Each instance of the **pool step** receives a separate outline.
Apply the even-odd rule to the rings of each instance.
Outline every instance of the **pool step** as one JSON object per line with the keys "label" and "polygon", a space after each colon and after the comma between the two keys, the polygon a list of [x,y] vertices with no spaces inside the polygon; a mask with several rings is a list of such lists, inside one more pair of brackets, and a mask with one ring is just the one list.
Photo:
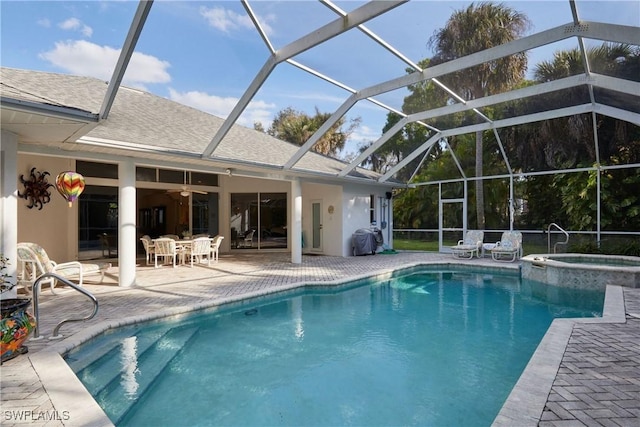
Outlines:
{"label": "pool step", "polygon": [[74,372],[78,373],[92,364],[119,345],[121,340],[129,337],[137,333],[139,329],[135,328],[121,328],[108,332],[94,340],[83,344],[82,346],[68,353],[64,358],[66,362]]}
{"label": "pool step", "polygon": [[120,376],[123,370],[123,357],[124,347],[130,343],[135,341],[137,354],[142,354],[150,347],[166,334],[170,328],[166,327],[163,329],[159,329],[154,333],[146,335],[142,338],[136,338],[135,335],[138,329],[128,329],[118,334],[117,338],[111,339],[106,341],[101,345],[96,344],[94,349],[89,353],[85,355],[83,346],[83,355],[81,359],[76,359],[72,353],[65,358],[67,362],[90,393],[94,396],[107,384]]}
{"label": "pool step", "polygon": [[169,330],[149,346],[144,351],[139,353],[131,350],[128,361],[126,349],[121,355],[122,367],[117,371],[118,375],[96,393],[92,393],[97,402],[101,405],[111,420],[117,425],[135,403],[140,399],[155,380],[197,331],[198,327],[191,325],[187,327],[177,327]]}

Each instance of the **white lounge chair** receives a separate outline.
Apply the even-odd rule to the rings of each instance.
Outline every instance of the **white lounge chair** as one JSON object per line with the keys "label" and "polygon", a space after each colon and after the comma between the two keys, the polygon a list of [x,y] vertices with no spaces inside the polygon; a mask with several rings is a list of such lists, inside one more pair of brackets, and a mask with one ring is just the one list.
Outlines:
{"label": "white lounge chair", "polygon": [[[35,281],[41,276],[46,273],[53,273],[65,279],[76,282],[83,287],[84,279],[87,275],[97,274],[101,275],[100,282],[102,282],[107,269],[111,267],[111,263],[81,263],[77,261],[73,261],[62,263],[57,263],[50,259],[45,250],[39,244],[28,242],[22,242],[17,245],[18,262],[18,282],[23,285],[26,292],[30,294]],[[49,283],[52,293],[55,294],[54,288],[58,280],[51,277],[41,280],[43,284]]]}
{"label": "white lounge chair", "polygon": [[491,250],[492,259],[496,261],[514,262],[517,259],[521,257],[523,252],[522,243],[522,234],[520,231],[507,231],[502,234],[501,239]]}
{"label": "white lounge chair", "polygon": [[459,258],[472,259],[474,254],[479,258],[483,242],[484,234],[484,230],[468,230],[463,240],[459,240],[457,245],[450,247],[454,258]]}

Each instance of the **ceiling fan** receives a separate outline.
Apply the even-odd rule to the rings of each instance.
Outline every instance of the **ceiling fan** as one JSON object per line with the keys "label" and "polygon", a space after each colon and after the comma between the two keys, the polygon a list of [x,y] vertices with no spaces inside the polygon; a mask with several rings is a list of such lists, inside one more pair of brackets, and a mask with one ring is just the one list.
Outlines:
{"label": "ceiling fan", "polygon": [[188,172],[184,171],[184,183],[181,187],[180,189],[168,190],[166,191],[169,193],[178,193],[183,197],[188,197],[191,193],[204,194],[208,194],[206,191],[194,190],[190,188],[187,184],[187,173]]}

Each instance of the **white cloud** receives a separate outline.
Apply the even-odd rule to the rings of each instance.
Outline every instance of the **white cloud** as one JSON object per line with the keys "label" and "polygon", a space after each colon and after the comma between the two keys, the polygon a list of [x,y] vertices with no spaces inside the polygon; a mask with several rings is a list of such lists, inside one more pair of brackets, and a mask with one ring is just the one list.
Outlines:
{"label": "white cloud", "polygon": [[381,130],[375,130],[365,125],[361,125],[356,128],[349,138],[350,142],[357,144],[359,146],[363,144],[367,144],[380,138],[381,134]]}
{"label": "white cloud", "polygon": [[[217,29],[226,33],[229,33],[234,30],[253,29],[254,27],[253,23],[248,15],[241,15],[231,10],[220,7],[209,8],[201,7],[200,10],[200,15],[206,19],[209,25]],[[273,28],[269,24],[269,22],[273,22],[275,19],[274,15],[269,15],[265,17],[258,17],[258,20],[266,34],[270,36],[273,32]]]}
{"label": "white cloud", "polygon": [[46,18],[42,18],[37,21],[37,23],[38,25],[43,27],[46,28],[50,28],[51,24],[50,20]]}
{"label": "white cloud", "polygon": [[[173,89],[169,89],[169,96],[171,100],[181,103],[222,118],[226,118],[238,102],[239,98],[231,97],[223,97],[212,95],[199,91],[180,92]],[[252,128],[255,122],[261,122],[266,129],[271,123],[275,108],[275,104],[269,103],[262,101],[252,101],[245,110],[238,121],[238,124]]]}
{"label": "white cloud", "polygon": [[[102,46],[83,40],[75,41],[57,42],[54,49],[40,54],[41,58],[62,69],[75,74],[94,77],[106,80],[110,79],[121,51],[107,46]],[[169,62],[161,60],[153,56],[134,51],[123,80],[123,84],[143,89],[145,84],[156,83],[167,83],[171,81],[171,77],[167,70],[170,66]]]}
{"label": "white cloud", "polygon": [[76,31],[80,31],[85,37],[91,37],[93,32],[92,28],[87,25],[82,23],[79,19],[75,18],[70,18],[58,24],[59,27],[64,30]]}

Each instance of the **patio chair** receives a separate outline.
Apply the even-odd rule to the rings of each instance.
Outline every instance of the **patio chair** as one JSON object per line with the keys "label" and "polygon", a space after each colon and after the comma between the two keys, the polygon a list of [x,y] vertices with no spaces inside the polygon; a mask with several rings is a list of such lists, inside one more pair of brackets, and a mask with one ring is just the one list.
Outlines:
{"label": "patio chair", "polygon": [[514,262],[517,259],[522,256],[523,251],[522,244],[522,234],[520,231],[506,231],[502,234],[501,239],[491,250],[492,259],[496,261]]}
{"label": "patio chair", "polygon": [[192,240],[190,245],[185,245],[185,256],[189,256],[191,267],[193,267],[194,258],[201,263],[202,257],[206,256],[208,261],[208,265],[210,265],[211,259],[211,245],[212,239],[208,237],[200,237]]}
{"label": "patio chair", "polygon": [[243,239],[242,242],[242,247],[252,247],[253,245],[253,237],[255,233],[255,230],[250,230],[245,234]]}
{"label": "patio chair", "polygon": [[479,252],[482,247],[484,236],[484,230],[468,230],[463,240],[459,240],[457,245],[450,247],[454,258],[472,259],[474,254],[479,258],[480,254]]}
{"label": "patio chair", "polygon": [[177,263],[176,261],[178,256],[182,255],[182,248],[177,245],[175,240],[171,238],[166,237],[164,238],[160,238],[153,240],[154,250],[155,268],[158,268],[158,258],[162,258],[166,264],[171,258],[174,269]]}
{"label": "patio chair", "polygon": [[224,236],[217,235],[212,240],[210,249],[211,251],[210,255],[210,259],[211,259],[217,262],[219,257],[219,248],[224,238]]}
{"label": "patio chair", "polygon": [[143,235],[140,239],[143,245],[146,255],[146,265],[150,264],[153,257],[155,251],[155,247],[152,240],[149,235]]}
{"label": "patio chair", "polygon": [[[76,282],[82,287],[86,276],[94,274],[101,274],[100,282],[102,282],[107,269],[111,267],[111,263],[81,263],[77,261],[73,261],[61,263],[57,263],[50,259],[45,250],[39,244],[28,242],[22,242],[17,244],[18,270],[18,282],[23,285],[26,292],[31,295],[33,285],[38,278],[46,273],[53,273],[65,279]],[[55,278],[52,277],[43,279],[41,283],[50,285],[51,291],[55,296],[54,288],[58,282]]]}

